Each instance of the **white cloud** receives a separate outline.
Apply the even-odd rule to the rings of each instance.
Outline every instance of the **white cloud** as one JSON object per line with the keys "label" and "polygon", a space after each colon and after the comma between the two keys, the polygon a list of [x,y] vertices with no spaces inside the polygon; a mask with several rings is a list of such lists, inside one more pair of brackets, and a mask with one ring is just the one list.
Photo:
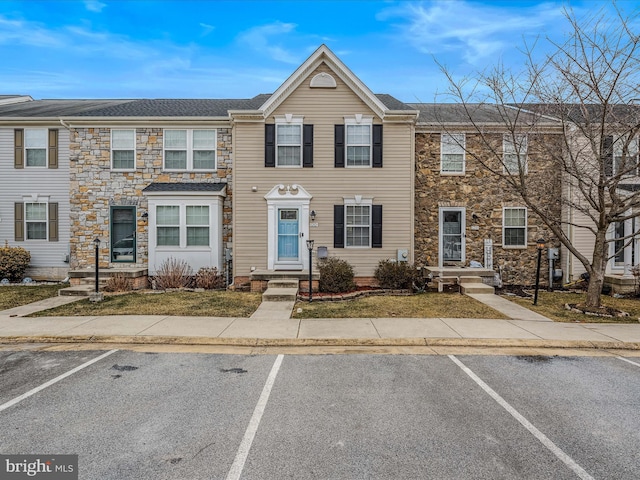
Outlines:
{"label": "white cloud", "polygon": [[202,29],[201,37],[202,36],[206,36],[210,34],[215,28],[214,26],[204,23],[200,22],[199,25]]}
{"label": "white cloud", "polygon": [[12,20],[0,15],[0,44],[21,45],[40,47],[61,47],[65,44],[64,40],[59,33],[47,29],[38,23],[19,20]]}
{"label": "white cloud", "polygon": [[562,17],[562,5],[543,3],[531,8],[513,8],[509,4],[494,6],[457,0],[446,1],[437,0],[430,2],[409,2],[384,10],[378,15],[378,19],[401,18],[404,22],[398,27],[405,40],[421,52],[433,54],[448,52],[457,52],[468,62],[472,64],[491,56],[498,55],[505,49],[522,44],[522,36],[542,34]]}
{"label": "white cloud", "polygon": [[101,2],[98,0],[85,0],[84,3],[87,10],[92,12],[101,13],[103,9],[107,6],[106,4]]}
{"label": "white cloud", "polygon": [[239,40],[258,52],[267,55],[274,60],[291,64],[297,64],[301,61],[295,54],[281,46],[278,41],[281,37],[285,37],[294,32],[297,25],[292,23],[275,22],[275,23],[254,27],[240,34]]}

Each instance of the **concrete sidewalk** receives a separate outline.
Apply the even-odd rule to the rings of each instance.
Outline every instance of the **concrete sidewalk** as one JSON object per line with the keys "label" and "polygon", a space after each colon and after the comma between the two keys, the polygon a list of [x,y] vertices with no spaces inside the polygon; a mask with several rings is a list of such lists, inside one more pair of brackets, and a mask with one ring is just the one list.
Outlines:
{"label": "concrete sidewalk", "polygon": [[68,317],[22,317],[33,312],[71,301],[68,297],[56,297],[32,304],[0,312],[0,343],[47,342],[158,344],[228,345],[249,346],[301,346],[310,345],[361,346],[378,345],[409,346],[429,345],[522,347],[595,348],[627,349],[640,350],[640,324],[582,324],[554,322],[497,295],[471,295],[476,299],[507,315],[510,319],[438,318],[365,318],[343,319],[289,319],[292,305],[272,305],[265,301],[251,318],[138,315]]}

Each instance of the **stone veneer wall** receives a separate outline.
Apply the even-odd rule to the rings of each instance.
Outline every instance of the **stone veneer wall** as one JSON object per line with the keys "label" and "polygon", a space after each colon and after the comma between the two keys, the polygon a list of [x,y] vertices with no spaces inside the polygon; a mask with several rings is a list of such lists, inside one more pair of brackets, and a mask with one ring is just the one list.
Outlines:
{"label": "stone veneer wall", "polygon": [[[484,239],[489,238],[493,240],[493,263],[495,272],[502,266],[504,285],[534,285],[537,259],[536,240],[541,237],[547,241],[547,246],[560,246],[548,227],[528,208],[527,248],[502,248],[502,223],[503,207],[525,206],[518,194],[508,189],[506,185],[467,154],[465,175],[440,175],[440,133],[416,133],[415,217],[415,260],[417,265],[438,265],[438,251],[439,207],[466,207],[466,266],[472,259],[484,263]],[[558,136],[542,135],[529,137],[528,172],[533,183],[532,193],[549,199],[547,207],[559,222],[561,213],[560,198],[561,193],[560,176],[551,163],[542,153],[537,153],[536,142],[554,142]],[[467,148],[482,153],[478,135],[466,134]],[[545,249],[542,256],[541,283],[547,285],[548,273],[547,253]],[[501,145],[503,135],[496,135],[496,144]]]}
{"label": "stone veneer wall", "polygon": [[[97,236],[103,241],[99,253],[100,267],[118,266],[123,268],[129,266],[146,267],[148,260],[148,221],[140,215],[148,210],[147,198],[142,194],[142,190],[153,182],[222,182],[227,184],[223,210],[223,243],[230,248],[232,240],[232,136],[230,128],[217,128],[217,172],[163,172],[163,128],[136,128],[136,172],[117,172],[111,170],[110,128],[72,128],[71,133],[70,154],[71,230],[70,249],[70,265],[72,269],[91,267],[95,264],[95,249],[93,241]],[[110,206],[137,206],[137,256],[135,264],[110,264],[109,250],[110,226]]]}

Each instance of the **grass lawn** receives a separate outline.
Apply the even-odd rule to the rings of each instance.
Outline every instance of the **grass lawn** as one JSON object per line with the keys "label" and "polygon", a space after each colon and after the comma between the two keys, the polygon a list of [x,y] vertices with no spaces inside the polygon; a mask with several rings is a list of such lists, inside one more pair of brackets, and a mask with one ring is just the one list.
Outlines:
{"label": "grass lawn", "polygon": [[[432,318],[436,317],[455,318],[507,318],[500,313],[469,297],[454,293],[440,293],[429,292],[411,296],[378,296],[364,297],[353,300],[337,302],[296,302],[293,313],[293,318],[369,318],[388,317],[411,318]],[[298,308],[303,312],[297,313]]]}
{"label": "grass lawn", "polygon": [[630,317],[600,317],[580,314],[568,311],[564,307],[565,304],[583,303],[585,299],[585,293],[563,292],[555,292],[539,291],[538,306],[533,306],[533,298],[522,298],[510,296],[503,296],[507,299],[558,322],[610,323],[637,323],[640,316],[640,299],[630,298],[614,298],[603,294],[601,298],[602,305],[612,307],[630,314]]}
{"label": "grass lawn", "polygon": [[52,297],[57,296],[58,290],[68,285],[55,284],[53,285],[32,285],[0,286],[0,311],[28,304],[34,302]]}
{"label": "grass lawn", "polygon": [[191,316],[242,317],[249,317],[257,308],[261,301],[261,295],[257,293],[248,293],[224,291],[192,292],[183,291],[181,292],[155,293],[131,293],[116,295],[106,295],[102,302],[91,303],[88,299],[33,314],[32,316],[63,316],[108,315],[158,315]]}

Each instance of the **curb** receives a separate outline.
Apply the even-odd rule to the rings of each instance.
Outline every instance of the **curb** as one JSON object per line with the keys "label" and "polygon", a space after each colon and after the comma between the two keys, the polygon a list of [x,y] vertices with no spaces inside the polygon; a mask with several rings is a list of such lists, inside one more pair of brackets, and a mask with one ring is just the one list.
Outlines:
{"label": "curb", "polygon": [[82,336],[0,336],[0,344],[43,343],[75,343],[153,345],[189,345],[255,347],[295,347],[318,346],[346,346],[350,347],[361,346],[395,346],[456,347],[498,347],[502,348],[517,347],[540,348],[618,350],[640,350],[640,342],[569,340],[490,339],[472,338],[468,339],[454,338],[355,338],[350,339],[340,338],[311,338],[307,339],[287,338],[268,339],[264,338],[236,338],[172,336],[107,336],[86,335]]}

